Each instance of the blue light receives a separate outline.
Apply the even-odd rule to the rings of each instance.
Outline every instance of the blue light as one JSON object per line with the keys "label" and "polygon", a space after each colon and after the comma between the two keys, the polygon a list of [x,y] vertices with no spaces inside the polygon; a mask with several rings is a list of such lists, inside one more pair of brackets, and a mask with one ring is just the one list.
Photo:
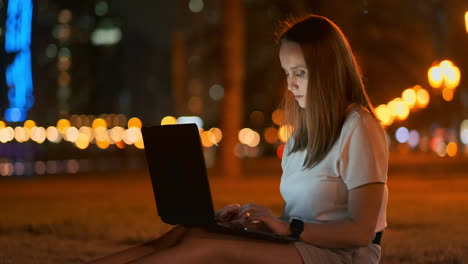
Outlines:
{"label": "blue light", "polygon": [[6,80],[9,87],[8,96],[10,106],[5,112],[5,118],[7,121],[18,122],[24,121],[27,116],[27,112],[32,106],[34,102],[31,64],[30,44],[31,42],[31,32],[32,12],[33,6],[31,0],[9,0],[8,4],[6,24],[5,43],[5,49],[7,53],[16,53],[13,63],[8,66],[6,70]]}
{"label": "blue light", "polygon": [[32,10],[32,4],[31,0],[9,0],[8,3],[7,15],[6,24],[5,45],[5,49],[8,53],[15,52],[29,48],[31,40],[31,32]]}
{"label": "blue light", "polygon": [[25,120],[26,118],[26,113],[24,110],[16,108],[7,108],[5,112],[5,120],[9,122],[21,122]]}

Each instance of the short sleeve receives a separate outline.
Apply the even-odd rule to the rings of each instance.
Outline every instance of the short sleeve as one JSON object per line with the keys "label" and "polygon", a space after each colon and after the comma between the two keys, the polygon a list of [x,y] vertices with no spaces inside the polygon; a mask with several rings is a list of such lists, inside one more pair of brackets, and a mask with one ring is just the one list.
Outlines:
{"label": "short sleeve", "polygon": [[351,122],[343,127],[342,135],[343,139],[340,145],[339,168],[340,175],[346,185],[348,190],[370,183],[386,183],[387,179],[388,161],[389,156],[386,135],[384,130],[378,121],[368,113],[361,115],[354,112]]}

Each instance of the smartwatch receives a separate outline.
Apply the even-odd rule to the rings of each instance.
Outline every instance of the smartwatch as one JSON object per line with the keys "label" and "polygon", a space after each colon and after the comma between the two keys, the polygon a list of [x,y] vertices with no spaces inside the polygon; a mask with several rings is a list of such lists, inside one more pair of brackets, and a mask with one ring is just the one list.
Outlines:
{"label": "smartwatch", "polygon": [[292,219],[290,223],[291,236],[297,239],[299,239],[301,234],[303,231],[304,227],[304,223],[302,220],[296,219]]}

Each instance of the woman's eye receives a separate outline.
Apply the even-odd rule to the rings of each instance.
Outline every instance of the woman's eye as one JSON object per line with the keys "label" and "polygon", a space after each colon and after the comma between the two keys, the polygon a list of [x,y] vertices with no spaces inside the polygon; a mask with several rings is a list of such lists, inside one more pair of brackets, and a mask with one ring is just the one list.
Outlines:
{"label": "woman's eye", "polygon": [[298,77],[303,77],[305,73],[303,72],[299,72],[294,75]]}

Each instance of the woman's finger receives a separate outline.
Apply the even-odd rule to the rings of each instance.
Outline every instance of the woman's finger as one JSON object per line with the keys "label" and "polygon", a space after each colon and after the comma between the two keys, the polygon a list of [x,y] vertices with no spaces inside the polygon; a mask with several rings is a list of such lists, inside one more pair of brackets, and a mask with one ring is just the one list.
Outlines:
{"label": "woman's finger", "polygon": [[239,204],[231,204],[218,211],[215,215],[215,218],[219,221],[225,222],[230,220],[233,216],[235,216],[240,206]]}

